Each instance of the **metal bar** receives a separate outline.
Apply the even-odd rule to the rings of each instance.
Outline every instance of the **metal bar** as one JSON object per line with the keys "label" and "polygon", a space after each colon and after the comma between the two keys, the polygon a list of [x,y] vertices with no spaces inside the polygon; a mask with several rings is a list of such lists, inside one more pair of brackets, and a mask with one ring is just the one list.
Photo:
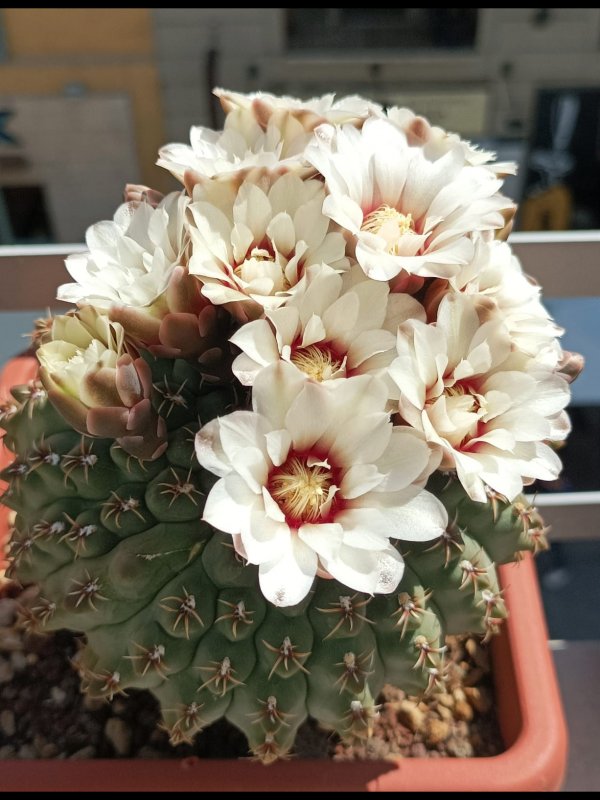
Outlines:
{"label": "metal bar", "polygon": [[566,243],[595,242],[600,244],[600,230],[572,230],[568,231],[548,231],[514,232],[510,234],[510,243],[514,245],[527,244],[547,244]]}
{"label": "metal bar", "polygon": [[541,508],[550,508],[556,506],[581,506],[596,505],[600,506],[600,491],[583,491],[579,492],[570,492],[539,494],[534,496],[530,495],[526,497],[531,502],[535,502],[535,505]]}
{"label": "metal bar", "polygon": [[600,296],[600,231],[577,232],[577,237],[567,237],[564,233],[548,234],[515,234],[510,240],[515,253],[520,259],[526,272],[534,277],[543,286],[543,295],[547,298]]}
{"label": "metal bar", "polygon": [[[600,539],[600,506],[596,504],[583,504],[575,506],[559,506],[560,495],[557,495],[557,505],[544,507],[541,509],[544,522],[551,527],[549,538],[551,542],[576,541],[590,541]],[[537,506],[540,498],[535,501]]]}
{"label": "metal bar", "polygon": [[48,307],[62,309],[67,307],[55,299],[57,286],[70,280],[64,265],[64,257],[70,253],[85,250],[84,246],[68,245],[45,245],[22,247],[0,247],[0,311],[18,311]]}
{"label": "metal bar", "polygon": [[600,539],[600,492],[594,491],[554,493],[531,495],[526,495],[527,500],[539,508],[546,524],[551,526],[549,537],[551,541],[580,541]]}
{"label": "metal bar", "polygon": [[87,248],[85,244],[79,243],[64,243],[66,244],[18,245],[0,245],[0,258],[11,258],[17,256],[59,256],[62,258],[69,254],[77,252],[85,252]]}

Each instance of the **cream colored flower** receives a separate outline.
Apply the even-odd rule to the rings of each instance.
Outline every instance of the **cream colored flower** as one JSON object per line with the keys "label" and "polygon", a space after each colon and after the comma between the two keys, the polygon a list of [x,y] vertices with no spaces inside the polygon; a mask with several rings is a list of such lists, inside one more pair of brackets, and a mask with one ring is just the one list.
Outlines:
{"label": "cream colored flower", "polygon": [[[53,317],[50,340],[36,351],[41,367],[41,377],[44,382],[47,376],[51,376],[52,382],[69,398],[86,408],[84,418],[88,407],[94,405],[101,391],[89,387],[85,377],[92,373],[114,371],[119,358],[124,352],[124,333],[120,325],[111,324],[106,316],[99,313],[92,307],[86,306],[79,313]],[[112,393],[113,380],[107,394]],[[81,421],[77,427],[81,428]]]}
{"label": "cream colored flower", "polygon": [[207,498],[203,519],[232,536],[238,553],[259,567],[260,588],[267,599],[279,607],[298,604],[309,592],[318,569],[352,589],[372,593],[392,593],[403,575],[403,562],[399,551],[389,540],[424,541],[440,537],[448,522],[442,503],[421,487],[438,462],[421,436],[408,428],[393,428],[386,407],[388,392],[385,383],[367,374],[335,382],[329,387],[308,380],[291,365],[281,361],[260,371],[253,386],[253,411],[238,411],[207,423],[196,435],[196,452],[200,464],[220,477]]}
{"label": "cream colored flower", "polygon": [[440,300],[448,292],[459,291],[473,298],[478,304],[487,319],[496,314],[509,332],[512,349],[535,361],[535,365],[555,369],[560,360],[562,352],[558,338],[564,332],[552,319],[541,301],[541,288],[523,272],[519,259],[514,255],[509,245],[498,241],[486,242],[479,240],[476,244],[473,260],[448,282],[435,281],[427,292],[425,302],[428,318],[434,320]]}
{"label": "cream colored flower", "polygon": [[71,255],[66,260],[66,268],[75,282],[59,286],[57,298],[67,302],[93,305],[97,308],[107,309],[113,305],[140,307],[149,305],[164,292],[175,267],[185,262],[188,239],[185,216],[188,199],[183,193],[175,192],[168,195],[155,207],[145,202],[134,205],[126,203],[117,208],[113,221],[99,222],[88,229],[85,239],[90,252]]}
{"label": "cream colored flower", "polygon": [[175,143],[167,144],[160,149],[157,165],[166,168],[191,191],[201,177],[226,177],[259,169],[275,170],[282,172],[289,170],[301,170],[305,173],[314,172],[303,158],[303,151],[310,137],[297,122],[294,134],[288,130],[288,141],[284,137],[285,132],[273,120],[263,129],[249,111],[237,108],[226,117],[224,131],[218,132],[199,126],[193,126],[190,131],[190,145]]}
{"label": "cream colored flower", "polygon": [[357,260],[367,275],[377,280],[390,280],[402,271],[426,277],[453,277],[473,256],[474,234],[501,228],[506,224],[501,212],[512,207],[512,203],[498,193],[501,183],[486,167],[466,165],[462,147],[458,143],[440,157],[430,160],[423,148],[409,146],[405,134],[385,118],[369,118],[359,132],[351,126],[335,127],[326,125],[316,128],[315,138],[306,151],[307,160],[325,177],[328,193],[322,211],[348,232],[355,247]]}
{"label": "cream colored flower", "polygon": [[167,169],[184,184],[191,194],[194,185],[203,177],[225,177],[235,174],[244,174],[256,169],[266,169],[280,174],[289,170],[298,171],[306,178],[313,170],[304,159],[304,151],[316,126],[327,121],[360,125],[365,118],[380,107],[359,97],[349,97],[334,101],[334,95],[327,95],[304,102],[292,97],[279,97],[266,93],[242,94],[216,89],[215,93],[220,99],[226,114],[224,130],[219,132],[200,126],[192,126],[190,133],[190,145],[172,143],[161,148],[157,164]]}
{"label": "cream colored flower", "polygon": [[266,312],[266,318],[250,322],[240,328],[230,340],[243,351],[233,363],[233,371],[243,385],[252,385],[259,370],[282,359],[293,365],[313,380],[325,382],[362,374],[380,374],[395,356],[396,331],[399,324],[411,318],[426,319],[423,307],[409,295],[390,294],[387,284],[366,279],[360,268],[355,267],[353,272],[358,272],[358,280],[352,284],[328,266],[311,266],[306,273],[307,280],[285,306]]}
{"label": "cream colored flower", "polygon": [[153,410],[150,398],[152,382],[150,369],[143,359],[131,356],[125,349],[123,328],[87,305],[76,312],[53,318],[51,340],[40,346],[37,351],[40,367],[40,378],[51,401],[66,420],[77,430],[85,435],[115,438],[129,454],[141,459],[156,459],[167,447],[165,423]]}
{"label": "cream colored flower", "polygon": [[[200,359],[208,373],[223,371],[226,361],[220,348],[227,341],[222,332],[227,330],[229,319],[225,312],[220,312],[201,294],[198,279],[189,275],[187,264],[191,245],[186,215],[189,199],[183,192],[172,192],[155,206],[141,197],[146,196],[145,187],[131,186],[125,189],[134,199],[117,210],[114,221],[105,221],[92,226],[87,233],[89,252],[70,256],[66,261],[67,268],[76,282],[59,286],[58,299],[90,305],[106,311],[110,319],[123,327],[128,343],[138,350],[145,349],[157,356]],[[223,362],[220,367],[214,363],[218,358]]]}
{"label": "cream colored flower", "polygon": [[388,370],[399,392],[399,412],[404,421],[423,433],[432,444],[443,448],[442,468],[455,470],[471,499],[486,502],[485,485],[513,500],[524,484],[536,479],[551,480],[557,478],[561,462],[545,440],[563,440],[569,431],[568,420],[563,410],[569,399],[568,384],[563,377],[512,356],[510,334],[498,315],[482,323],[477,312],[478,304],[476,299],[457,293],[445,295],[439,306],[436,324],[428,325],[418,321],[410,321],[400,326],[397,343],[398,355]]}
{"label": "cream colored flower", "polygon": [[244,181],[239,187],[236,181],[205,181],[195,187],[193,201],[190,206],[194,224],[191,228],[193,250],[188,269],[202,281],[202,294],[216,305],[224,305],[242,321],[259,317],[265,309],[273,309],[285,304],[299,287],[307,270],[311,265],[324,263],[341,272],[349,267],[343,236],[333,230],[332,223],[321,211],[325,194],[322,183],[316,180],[303,181],[296,175],[289,173],[273,180],[267,174]]}
{"label": "cream colored flower", "polygon": [[381,113],[381,105],[356,95],[347,96],[336,100],[333,93],[309,99],[305,101],[291,96],[277,96],[269,93],[259,92],[246,94],[233,92],[218,88],[213,91],[220,99],[223,108],[228,115],[238,109],[251,112],[264,130],[273,118],[284,119],[283,115],[288,115],[298,121],[306,132],[311,132],[316,126],[325,122],[336,124],[353,124],[359,127],[366,118],[375,113]]}

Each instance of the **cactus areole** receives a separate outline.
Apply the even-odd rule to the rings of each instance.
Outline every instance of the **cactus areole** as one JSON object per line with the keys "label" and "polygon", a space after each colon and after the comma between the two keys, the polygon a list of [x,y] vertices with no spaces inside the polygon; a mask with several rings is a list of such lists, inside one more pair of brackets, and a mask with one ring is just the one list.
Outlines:
{"label": "cactus areole", "polygon": [[14,389],[0,416],[12,461],[1,474],[6,486],[2,501],[14,514],[8,575],[40,589],[27,621],[43,631],[67,628],[86,634],[78,664],[84,692],[110,699],[132,687],[148,689],[158,698],[172,744],[188,741],[221,716],[245,733],[252,756],[268,765],[292,752],[297,729],[309,715],[347,741],[371,737],[381,687],[388,682],[415,696],[444,688],[446,634],[478,633],[487,641],[498,633],[507,614],[496,567],[547,547],[544,521],[522,494],[524,484],[556,478],[561,465],[553,446],[568,434],[568,386],[582,363],[559,348],[559,331],[502,236],[515,208],[500,192],[502,176],[514,169],[402,108],[387,109],[357,97],[300,100],[217,91],[227,115],[224,133],[192,128],[192,144],[163,147],[159,159],[186,187],[167,196],[131,185],[113,220],[93,225],[86,234],[89,251],[66,260],[74,281],[59,288],[59,297],[77,303],[73,311],[35,326],[39,376]]}

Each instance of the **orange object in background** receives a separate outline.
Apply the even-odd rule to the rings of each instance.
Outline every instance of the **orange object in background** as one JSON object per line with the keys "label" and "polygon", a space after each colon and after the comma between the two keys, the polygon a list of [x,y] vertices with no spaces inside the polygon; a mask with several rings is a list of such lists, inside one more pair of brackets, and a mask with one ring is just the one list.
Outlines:
{"label": "orange object in background", "polygon": [[573,199],[572,194],[568,187],[563,184],[555,184],[541,192],[529,195],[522,203],[520,209],[520,223],[519,230],[524,231],[569,230],[571,226],[573,209]]}
{"label": "orange object in background", "polygon": [[[37,359],[31,356],[21,356],[10,360],[0,372],[0,405],[11,401],[10,389],[13,385],[26,384],[36,376],[38,367]],[[4,506],[0,505],[0,581],[6,567],[5,550],[10,533],[9,518],[12,512]],[[0,442],[0,471],[9,465],[13,459],[12,453]],[[0,480],[0,493],[6,489],[6,483]],[[3,432],[0,427],[0,436]]]}

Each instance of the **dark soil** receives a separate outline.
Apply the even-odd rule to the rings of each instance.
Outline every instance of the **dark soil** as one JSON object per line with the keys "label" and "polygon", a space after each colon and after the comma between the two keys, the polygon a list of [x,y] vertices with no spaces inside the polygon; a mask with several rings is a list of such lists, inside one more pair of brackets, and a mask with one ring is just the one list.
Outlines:
{"label": "dark soil", "polygon": [[[108,703],[80,695],[78,675],[69,662],[77,653],[77,636],[63,631],[47,636],[31,635],[16,623],[20,597],[0,595],[0,759],[68,758],[83,759],[98,757],[179,758],[194,756],[205,758],[237,758],[249,755],[245,737],[223,719],[198,735],[192,745],[170,746],[166,733],[160,729],[158,704],[149,692],[132,690]],[[437,757],[462,757],[495,755],[503,749],[494,712],[488,652],[475,639],[457,640],[449,641],[451,663],[445,693],[432,695],[422,702],[408,698],[398,689],[386,686],[379,701],[383,704],[369,743],[351,746],[342,744],[337,737],[323,731],[312,720],[303,725],[298,734],[295,751],[296,757],[345,759],[364,758],[390,758],[400,756]]]}

